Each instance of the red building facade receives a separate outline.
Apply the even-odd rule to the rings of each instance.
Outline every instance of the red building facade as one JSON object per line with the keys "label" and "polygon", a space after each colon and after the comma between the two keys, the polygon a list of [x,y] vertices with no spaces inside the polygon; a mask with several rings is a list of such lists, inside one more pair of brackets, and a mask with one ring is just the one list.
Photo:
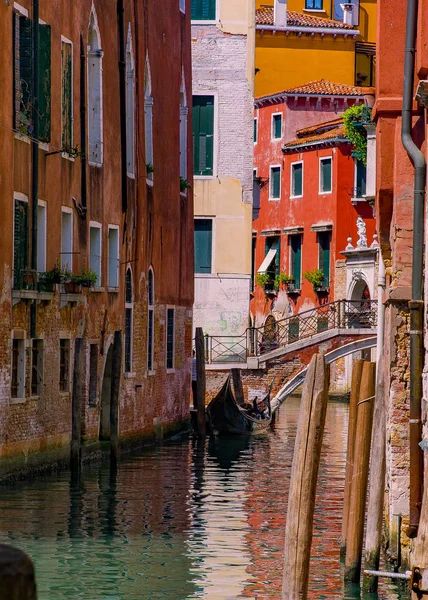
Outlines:
{"label": "red building facade", "polygon": [[[336,282],[336,263],[345,259],[341,252],[345,250],[349,238],[356,242],[356,221],[360,215],[365,221],[369,245],[373,240],[375,226],[372,209],[365,198],[365,167],[352,154],[352,147],[346,137],[340,113],[350,105],[363,99],[359,89],[340,86],[341,98],[325,97],[312,83],[295,93],[303,95],[295,97],[292,91],[256,101],[257,137],[255,141],[255,176],[259,186],[260,200],[253,222],[253,269],[254,287],[251,311],[256,326],[263,325],[267,316],[271,313],[277,318],[285,317],[346,296],[343,282]],[[290,141],[290,123],[296,121],[303,124],[305,120],[310,124],[298,130]],[[315,283],[308,280],[315,275],[314,271],[323,271],[322,281]],[[263,274],[270,275],[270,283],[263,285]],[[317,116],[329,120],[316,124]],[[349,95],[345,96],[346,87]]]}
{"label": "red building facade", "polygon": [[0,77],[4,97],[0,110],[0,199],[2,211],[2,234],[0,242],[0,399],[0,475],[18,469],[68,460],[71,444],[74,458],[110,445],[114,450],[178,428],[188,420],[189,366],[193,294],[193,218],[192,195],[180,186],[180,177],[192,182],[191,113],[190,2],[170,3],[92,0],[58,3],[25,0],[0,5],[0,47],[4,62]]}

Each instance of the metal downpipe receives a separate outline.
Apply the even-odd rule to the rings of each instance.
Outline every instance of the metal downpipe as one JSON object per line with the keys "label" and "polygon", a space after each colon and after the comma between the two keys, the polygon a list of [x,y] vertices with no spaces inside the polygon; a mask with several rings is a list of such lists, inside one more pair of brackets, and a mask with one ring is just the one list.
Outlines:
{"label": "metal downpipe", "polygon": [[412,299],[409,303],[410,313],[410,416],[409,420],[410,436],[410,522],[407,532],[408,537],[412,538],[417,536],[422,498],[423,458],[419,445],[422,435],[421,412],[423,356],[423,254],[424,232],[424,205],[426,166],[424,155],[415,144],[412,137],[412,112],[414,85],[414,78],[418,8],[418,0],[408,0],[406,28],[406,37],[402,118],[402,142],[414,167],[414,212],[413,235],[412,288]]}

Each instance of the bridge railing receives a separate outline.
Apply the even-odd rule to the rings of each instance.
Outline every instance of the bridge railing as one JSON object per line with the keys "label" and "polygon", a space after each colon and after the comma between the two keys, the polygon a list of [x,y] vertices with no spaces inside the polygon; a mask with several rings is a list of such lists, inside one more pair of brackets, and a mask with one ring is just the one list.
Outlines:
{"label": "bridge railing", "polygon": [[281,347],[285,347],[293,343],[310,338],[325,331],[341,328],[346,329],[374,329],[377,324],[377,301],[365,300],[340,300],[317,307],[256,328],[248,328],[245,333],[240,336],[205,336],[205,350],[207,363],[245,363],[248,356],[259,356]]}

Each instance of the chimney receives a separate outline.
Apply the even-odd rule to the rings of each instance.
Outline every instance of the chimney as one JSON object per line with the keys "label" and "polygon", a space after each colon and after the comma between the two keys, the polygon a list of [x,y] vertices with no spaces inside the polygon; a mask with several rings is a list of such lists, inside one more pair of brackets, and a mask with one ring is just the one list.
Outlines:
{"label": "chimney", "polygon": [[287,0],[274,0],[274,25],[280,27],[287,27]]}
{"label": "chimney", "polygon": [[342,3],[341,6],[343,9],[343,23],[349,25],[353,26],[354,24],[354,16],[353,18],[354,5],[352,2]]}

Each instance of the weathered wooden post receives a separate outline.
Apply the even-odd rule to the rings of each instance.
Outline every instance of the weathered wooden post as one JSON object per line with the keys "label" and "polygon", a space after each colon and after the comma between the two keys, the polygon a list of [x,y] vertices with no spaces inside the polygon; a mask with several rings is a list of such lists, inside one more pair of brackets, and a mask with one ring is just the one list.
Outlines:
{"label": "weathered wooden post", "polygon": [[344,504],[342,521],[341,544],[341,556],[344,557],[346,553],[347,532],[349,512],[349,502],[350,500],[354,455],[355,436],[357,420],[357,406],[359,398],[362,370],[364,361],[359,359],[353,361],[351,389],[348,425],[348,431],[345,478],[344,499]]}
{"label": "weathered wooden post", "polygon": [[369,461],[375,390],[375,362],[365,362],[363,366],[357,414],[357,422],[354,455],[354,462],[349,510],[345,567],[345,580],[359,584],[360,576],[364,529],[364,520],[368,478]]}
{"label": "weathered wooden post", "polygon": [[111,451],[111,458],[114,462],[119,458],[119,415],[120,393],[120,387],[122,364],[122,335],[120,331],[116,331],[114,335],[114,340],[112,366],[111,388],[110,411],[110,429]]}
{"label": "weathered wooden post", "polygon": [[85,366],[84,345],[82,338],[76,338],[75,343],[72,400],[72,430],[70,463],[72,472],[79,471],[81,466],[81,431],[82,427],[81,422],[84,379]]}
{"label": "weathered wooden post", "polygon": [[242,405],[244,402],[244,394],[242,381],[240,369],[231,369],[232,374],[233,388],[237,402],[238,404]]}
{"label": "weathered wooden post", "polygon": [[37,594],[34,567],[30,557],[21,550],[4,544],[0,545],[0,600],[37,600]]}
{"label": "weathered wooden post", "polygon": [[195,333],[196,366],[197,372],[196,396],[197,398],[197,434],[199,438],[204,438],[206,435],[206,425],[205,402],[206,389],[205,368],[205,360],[204,337],[202,328],[198,327]]}
{"label": "weathered wooden post", "polygon": [[282,600],[305,600],[307,596],[309,574],[310,556],[313,528],[313,519],[317,480],[328,398],[329,372],[322,355],[314,355],[309,366],[303,388],[292,468],[287,515],[285,539],[284,574],[283,579]]}
{"label": "weathered wooden post", "polygon": [[[383,360],[381,355],[378,359],[378,373],[376,385],[376,395],[374,411],[374,422],[376,427],[372,435],[372,451],[370,465],[369,494],[367,518],[364,568],[370,570],[378,570],[379,566],[382,535],[382,528],[384,501],[386,465],[386,435],[385,392]],[[377,592],[378,578],[373,576],[365,575],[363,581],[363,593]]]}

